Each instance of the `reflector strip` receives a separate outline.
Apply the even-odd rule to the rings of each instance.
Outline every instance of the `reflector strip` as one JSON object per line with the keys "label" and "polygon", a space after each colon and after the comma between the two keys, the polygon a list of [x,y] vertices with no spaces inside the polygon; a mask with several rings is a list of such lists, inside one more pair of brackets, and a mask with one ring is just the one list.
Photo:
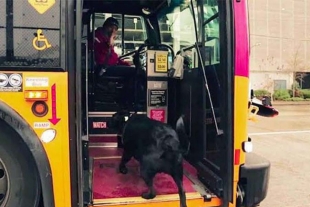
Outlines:
{"label": "reflector strip", "polygon": [[240,163],[240,149],[236,149],[235,152],[234,164],[237,165],[241,164]]}

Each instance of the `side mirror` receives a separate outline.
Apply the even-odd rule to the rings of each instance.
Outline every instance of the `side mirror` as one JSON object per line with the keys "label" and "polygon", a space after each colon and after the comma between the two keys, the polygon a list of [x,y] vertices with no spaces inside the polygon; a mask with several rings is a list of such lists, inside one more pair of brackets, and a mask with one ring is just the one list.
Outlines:
{"label": "side mirror", "polygon": [[251,89],[251,99],[255,98],[254,97],[254,91],[255,90]]}

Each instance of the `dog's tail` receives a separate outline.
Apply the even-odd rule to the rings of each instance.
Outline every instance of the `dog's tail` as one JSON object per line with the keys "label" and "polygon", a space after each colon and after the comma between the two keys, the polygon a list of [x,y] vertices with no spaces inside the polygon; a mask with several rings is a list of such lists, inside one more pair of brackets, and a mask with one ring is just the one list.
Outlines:
{"label": "dog's tail", "polygon": [[185,127],[184,121],[184,117],[182,114],[177,121],[176,124],[176,131],[178,135],[180,142],[181,150],[183,155],[187,155],[187,154],[189,151],[190,147],[190,143],[189,138],[186,132]]}

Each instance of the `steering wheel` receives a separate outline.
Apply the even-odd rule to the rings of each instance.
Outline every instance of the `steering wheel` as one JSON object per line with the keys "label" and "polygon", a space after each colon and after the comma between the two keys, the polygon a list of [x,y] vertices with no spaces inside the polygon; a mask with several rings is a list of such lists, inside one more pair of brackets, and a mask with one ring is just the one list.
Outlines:
{"label": "steering wheel", "polygon": [[165,44],[159,44],[158,47],[161,48],[166,48],[171,52],[172,60],[174,59],[175,55],[173,48],[169,45]]}
{"label": "steering wheel", "polygon": [[146,55],[147,47],[146,49],[147,45],[145,44],[141,44],[143,45],[140,45],[138,49],[135,52],[134,50],[135,54],[133,56],[133,62],[135,66],[137,69],[138,70],[146,70]]}
{"label": "steering wheel", "polygon": [[[141,51],[138,52],[139,48],[138,50],[135,50],[120,56],[119,55],[119,60],[126,59],[124,58],[129,57],[131,56],[133,60],[133,62],[136,68],[137,66],[137,60],[134,59],[136,58],[138,57],[139,58],[138,60],[139,62],[143,62],[143,59],[146,59],[142,57],[146,56],[145,55],[146,50],[145,52],[145,50]],[[146,66],[146,63],[142,63],[142,65]],[[137,51],[139,55],[136,57],[137,53]]]}
{"label": "steering wheel", "polygon": [[136,50],[132,51],[128,53],[124,54],[120,56],[119,57],[120,60],[124,58],[129,56],[133,56],[135,54]]}

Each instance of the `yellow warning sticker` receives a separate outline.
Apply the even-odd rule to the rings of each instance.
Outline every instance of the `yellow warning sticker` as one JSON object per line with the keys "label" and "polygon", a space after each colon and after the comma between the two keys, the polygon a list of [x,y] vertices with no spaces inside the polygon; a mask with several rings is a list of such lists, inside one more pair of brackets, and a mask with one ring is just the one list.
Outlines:
{"label": "yellow warning sticker", "polygon": [[167,55],[165,54],[156,54],[155,65],[155,72],[167,72],[168,70],[168,62]]}
{"label": "yellow warning sticker", "polygon": [[56,0],[28,0],[29,4],[36,10],[37,10],[38,13],[42,14],[44,13],[54,5]]}

